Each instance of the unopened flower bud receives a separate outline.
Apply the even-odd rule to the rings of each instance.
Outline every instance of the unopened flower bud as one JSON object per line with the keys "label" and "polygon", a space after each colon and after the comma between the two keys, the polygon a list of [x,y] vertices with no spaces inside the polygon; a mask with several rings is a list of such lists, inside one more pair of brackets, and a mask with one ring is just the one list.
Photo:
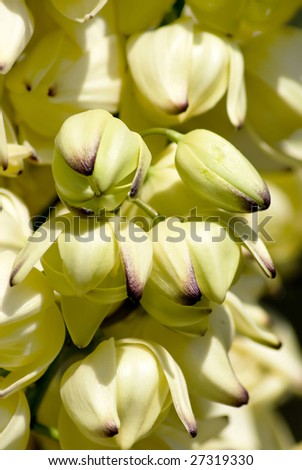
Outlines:
{"label": "unopened flower bud", "polygon": [[34,233],[23,250],[19,252],[12,271],[11,284],[17,284],[23,281],[37,261],[41,258],[44,271],[53,288],[62,295],[61,303],[63,316],[72,339],[78,347],[85,347],[89,343],[102,321],[115,305],[128,297],[135,302],[139,302],[151,269],[152,257],[152,243],[147,234],[141,227],[131,222],[127,223],[117,216],[100,221],[95,217],[82,217],[74,216],[70,213],[65,213],[60,216],[49,219]]}
{"label": "unopened flower bud", "polygon": [[240,263],[240,246],[231,239],[224,227],[215,222],[198,221],[182,222],[175,218],[168,218],[155,226],[151,231],[151,235],[153,242],[153,264],[149,282],[162,294],[183,305],[193,305],[200,300],[202,295],[218,303],[223,301],[227,291],[233,282]]}
{"label": "unopened flower bud", "polygon": [[225,139],[211,131],[198,129],[183,135],[177,136],[178,144],[175,160],[177,169],[184,182],[198,194],[208,199],[219,207],[232,212],[251,212],[268,208],[270,203],[270,195],[267,186],[253,165],[231,144]]}
{"label": "unopened flower bud", "polygon": [[229,68],[229,50],[227,41],[211,33],[202,31],[195,27],[192,18],[182,18],[168,25],[130,37],[128,42],[127,55],[130,69],[136,89],[136,93],[140,102],[150,117],[163,125],[174,125],[211,109],[223,96],[228,86]]}
{"label": "unopened flower bud", "polygon": [[[144,340],[159,343],[170,353],[180,366],[186,380],[190,394],[216,401],[229,405],[238,407],[248,403],[248,393],[236,376],[229,358],[229,351],[233,343],[235,331],[232,317],[224,310],[223,306],[216,305],[206,320],[207,326],[203,334],[184,334],[165,327],[148,315],[142,315],[132,318],[126,326],[136,338],[141,336]],[[118,328],[116,324],[107,329],[106,334],[112,334],[118,338],[122,338],[126,331],[122,321]]]}
{"label": "unopened flower bud", "polygon": [[63,124],[55,140],[55,149],[53,163],[53,172],[58,194],[64,204],[73,209],[86,213],[98,213],[103,210],[111,211],[117,208],[126,198],[129,193],[134,197],[137,193],[144,179],[151,160],[151,154],[140,136],[136,133],[129,130],[122,121],[113,117],[108,111],[97,109],[70,116]]}
{"label": "unopened flower bud", "polygon": [[[147,435],[166,415],[172,401],[181,420],[191,435],[196,436],[196,423],[192,413],[186,386],[181,370],[166,350],[157,344],[135,339],[125,339],[114,342],[112,338],[103,342],[89,355],[85,359],[74,364],[67,370],[62,379],[61,396],[65,410],[73,422],[86,438],[99,445],[128,449],[132,447],[134,443]],[[69,432],[63,426],[60,432],[64,441],[64,432]]]}

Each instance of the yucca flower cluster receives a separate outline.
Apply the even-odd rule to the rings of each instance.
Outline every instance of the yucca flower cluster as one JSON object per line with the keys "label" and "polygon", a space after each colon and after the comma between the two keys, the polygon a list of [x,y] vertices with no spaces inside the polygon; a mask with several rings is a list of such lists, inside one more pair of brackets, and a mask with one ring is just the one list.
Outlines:
{"label": "yucca flower cluster", "polygon": [[0,0],[0,262],[0,449],[291,449],[300,445],[277,409],[291,395],[302,396],[302,365],[301,342],[289,321],[276,311],[263,308],[263,295],[274,295],[299,267],[302,244],[302,63],[299,59],[302,36],[297,20],[302,0],[219,0],[154,0],[148,3],[137,0]]}

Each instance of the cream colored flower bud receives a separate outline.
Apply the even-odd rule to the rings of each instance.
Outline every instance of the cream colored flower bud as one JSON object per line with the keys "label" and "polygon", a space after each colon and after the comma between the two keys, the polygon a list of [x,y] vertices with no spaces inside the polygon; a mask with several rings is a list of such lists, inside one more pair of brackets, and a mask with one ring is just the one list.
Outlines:
{"label": "cream colored flower bud", "polygon": [[[141,340],[131,339],[125,339],[114,342],[112,338],[103,342],[89,355],[85,359],[74,364],[67,370],[62,379],[61,394],[64,407],[68,415],[83,435],[94,443],[101,446],[125,449],[129,449],[138,441],[150,433],[154,426],[164,418],[173,400],[173,402],[179,417],[193,438],[196,434],[196,424],[192,413],[185,382],[181,370],[169,354],[161,346]],[[62,426],[60,433],[64,442],[64,433],[69,431]]]}
{"label": "cream colored flower bud", "polygon": [[239,407],[247,403],[248,399],[248,394],[234,372],[229,356],[229,351],[232,345],[235,333],[233,319],[221,306],[213,305],[213,311],[205,320],[206,327],[202,333],[185,334],[165,327],[148,315],[135,315],[125,324],[121,322],[105,329],[106,334],[111,334],[118,338],[123,338],[125,334],[130,333],[147,341],[159,343],[170,353],[180,366],[186,380],[190,394],[229,405]]}
{"label": "cream colored flower bud", "polygon": [[151,269],[152,257],[152,244],[146,232],[135,223],[127,222],[116,216],[100,221],[95,216],[82,218],[69,213],[65,213],[60,216],[49,219],[34,233],[25,247],[18,255],[11,274],[11,284],[18,284],[23,281],[37,261],[41,258],[45,274],[54,289],[62,295],[61,300],[63,316],[72,339],[78,347],[85,347],[91,340],[102,321],[119,303],[129,297],[135,302],[139,302]]}
{"label": "cream colored flower bud", "polygon": [[9,71],[27,44],[31,37],[33,32],[33,23],[32,16],[25,3],[24,0],[1,0],[0,5],[0,73],[5,74]]}
{"label": "cream colored flower bud", "polygon": [[270,203],[270,195],[267,187],[260,175],[250,162],[228,141],[211,131],[197,129],[186,134],[177,136],[178,146],[175,159],[176,167],[183,181],[198,194],[208,199],[219,207],[232,212],[249,212],[266,209]]}
{"label": "cream colored flower bud", "polygon": [[183,18],[166,26],[130,37],[127,46],[127,56],[138,99],[150,117],[160,125],[175,125],[212,108],[221,99],[228,87],[229,75],[229,42],[211,33],[202,31],[195,27],[191,18]]}
{"label": "cream colored flower bud", "polygon": [[105,110],[93,110],[75,115],[66,120],[55,139],[55,149],[53,161],[53,173],[57,188],[58,194],[64,204],[71,208],[87,213],[98,213],[103,210],[111,211],[117,208],[126,198],[128,194],[134,197],[139,190],[144,179],[151,160],[151,154],[140,136],[136,133],[130,131],[119,119],[115,118]]}
{"label": "cream colored flower bud", "polygon": [[[30,410],[24,393],[20,391],[6,398],[0,400],[0,450],[25,450],[28,442],[30,431]],[[0,383],[1,385],[1,378]]]}

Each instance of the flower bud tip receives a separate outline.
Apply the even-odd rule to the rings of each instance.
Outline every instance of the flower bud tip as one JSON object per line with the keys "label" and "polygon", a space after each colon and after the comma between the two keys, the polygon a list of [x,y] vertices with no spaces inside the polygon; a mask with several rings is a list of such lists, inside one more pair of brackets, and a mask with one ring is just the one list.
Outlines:
{"label": "flower bud tip", "polygon": [[10,287],[13,287],[16,283],[15,284],[15,279],[14,279],[21,266],[20,265],[16,265],[18,266],[15,266],[11,273],[10,277],[9,282]]}
{"label": "flower bud tip", "polygon": [[278,341],[274,346],[273,345],[274,349],[278,350],[281,349],[281,348],[283,345],[282,341],[278,340]]}
{"label": "flower bud tip", "polygon": [[267,187],[263,191],[261,195],[263,200],[263,204],[261,208],[263,210],[268,209],[270,205],[271,201],[271,198],[270,193]]}
{"label": "flower bud tip", "polygon": [[242,386],[240,395],[239,395],[234,403],[234,406],[238,407],[238,408],[244,405],[248,404],[249,400],[249,395],[246,389]]}
{"label": "flower bud tip", "polygon": [[0,167],[2,167],[2,170],[5,171],[8,169],[8,163],[7,159],[2,159],[4,160],[0,163]]}
{"label": "flower bud tip", "polygon": [[197,282],[194,271],[192,265],[191,267],[187,281],[184,287],[184,291],[180,295],[178,300],[181,304],[190,306],[195,304],[199,301],[201,300],[202,294],[197,283]]}
{"label": "flower bud tip", "polygon": [[69,157],[68,163],[71,168],[78,173],[83,175],[86,176],[91,176],[93,172],[98,149],[99,141],[98,144],[85,152],[85,155],[77,155],[73,157]]}
{"label": "flower bud tip", "polygon": [[202,295],[198,287],[197,288],[197,289],[193,291],[192,289],[189,290],[184,293],[180,296],[179,295],[178,302],[181,304],[187,306],[195,305],[197,302],[201,300]]}
{"label": "flower bud tip", "polygon": [[94,211],[90,209],[83,207],[77,207],[70,205],[65,202],[65,206],[72,212],[76,214],[80,217],[85,216],[83,217],[91,216],[95,215]]}
{"label": "flower bud tip", "polygon": [[141,168],[137,173],[133,182],[131,188],[129,192],[129,197],[133,198],[136,197],[136,196],[144,178],[144,173]]}
{"label": "flower bud tip", "polygon": [[173,115],[177,115],[182,113],[186,111],[189,105],[189,104],[188,100],[186,100],[181,103],[175,103],[175,107],[171,108],[169,111],[169,113]]}
{"label": "flower bud tip", "polygon": [[197,427],[197,425],[193,425],[195,426],[191,426],[189,429],[189,432],[192,438],[195,438],[196,437],[198,432]]}
{"label": "flower bud tip", "polygon": [[266,266],[270,274],[271,279],[274,279],[275,278],[277,273],[276,272],[275,266],[269,261],[267,261],[266,264]]}
{"label": "flower bud tip", "polygon": [[127,289],[127,294],[129,298],[133,303],[138,304],[142,296],[143,290],[143,288],[138,281],[137,281],[131,277],[127,277],[126,281]]}
{"label": "flower bud tip", "polygon": [[113,437],[118,434],[118,428],[116,424],[114,423],[109,423],[104,427],[106,428],[102,428],[101,432],[101,436],[102,435],[107,438]]}

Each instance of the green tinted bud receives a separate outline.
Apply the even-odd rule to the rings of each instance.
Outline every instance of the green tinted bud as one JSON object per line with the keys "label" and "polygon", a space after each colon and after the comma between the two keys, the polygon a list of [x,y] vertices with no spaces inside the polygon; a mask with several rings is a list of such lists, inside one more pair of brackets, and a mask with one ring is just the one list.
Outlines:
{"label": "green tinted bud", "polygon": [[145,177],[151,158],[150,152],[139,135],[129,130],[122,121],[114,117],[105,110],[93,110],[75,115],[67,119],[61,128],[55,140],[55,149],[53,161],[53,173],[58,193],[63,203],[69,207],[85,213],[98,213],[103,210],[114,210],[125,200],[128,194],[132,196],[136,195]]}
{"label": "green tinted bud", "polygon": [[[188,306],[193,305],[200,301],[202,295],[218,303],[223,302],[227,291],[234,281],[240,262],[240,246],[232,240],[225,229],[219,224],[212,222],[182,222],[175,218],[169,218],[154,227],[151,231],[153,243],[153,261],[152,270],[148,281],[152,288],[173,301]],[[190,319],[187,324],[191,323]]]}
{"label": "green tinted bud", "polygon": [[[181,216],[187,216],[195,211],[199,214],[204,214],[205,211],[210,211],[211,215],[216,210],[215,206],[211,205],[207,199],[201,197],[197,198],[196,193],[189,188],[182,180],[179,175],[175,166],[175,157],[177,146],[175,143],[171,143],[161,152],[154,157],[155,163],[150,166],[147,177],[142,190],[141,199],[155,208],[160,214],[164,214],[166,217]],[[136,205],[134,208],[132,203],[126,213],[131,215],[138,213],[144,215],[142,211],[139,212]]]}
{"label": "green tinted bud", "polygon": [[232,240],[224,227],[217,223],[204,221],[206,222],[196,222],[193,232],[192,229],[194,222],[186,222],[185,225],[187,237],[186,238],[195,275],[201,291],[206,297],[220,304],[224,299],[228,290],[235,281],[237,272],[240,265],[241,253],[239,244]]}
{"label": "green tinted bud", "polygon": [[250,212],[268,208],[270,201],[269,191],[263,180],[251,163],[231,144],[220,136],[210,131],[197,129],[182,136],[177,136],[178,146],[175,159],[176,167],[181,177],[186,184],[197,193],[219,207],[232,212]]}
{"label": "green tinted bud", "polygon": [[186,234],[182,224],[177,218],[170,218],[161,222],[152,229],[151,233],[153,244],[153,261],[152,270],[150,276],[150,282],[155,285],[158,291],[174,301],[184,305],[193,305],[201,299],[202,294],[198,285],[186,240]]}

